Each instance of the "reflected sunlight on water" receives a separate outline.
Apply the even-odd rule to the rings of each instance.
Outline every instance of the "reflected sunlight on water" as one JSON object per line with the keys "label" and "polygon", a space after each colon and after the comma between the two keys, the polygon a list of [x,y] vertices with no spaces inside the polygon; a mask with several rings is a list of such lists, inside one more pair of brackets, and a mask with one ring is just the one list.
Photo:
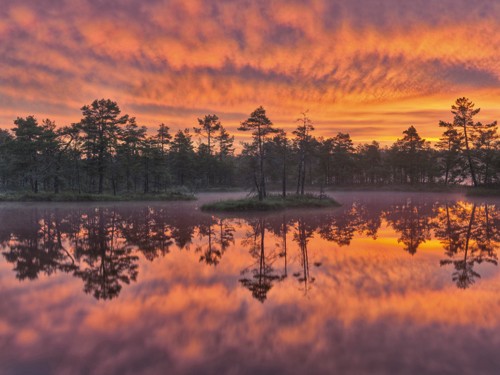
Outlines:
{"label": "reflected sunlight on water", "polygon": [[500,279],[497,264],[500,235],[499,202],[449,198],[431,194],[389,194],[367,195],[342,193],[341,208],[233,216],[205,214],[196,209],[198,203],[123,203],[96,205],[74,204],[48,204],[2,205],[0,209],[0,244],[3,258],[0,262],[1,307],[0,324],[0,373],[95,373],[283,373],[434,373],[463,372],[494,373],[500,364],[496,351],[500,346]]}

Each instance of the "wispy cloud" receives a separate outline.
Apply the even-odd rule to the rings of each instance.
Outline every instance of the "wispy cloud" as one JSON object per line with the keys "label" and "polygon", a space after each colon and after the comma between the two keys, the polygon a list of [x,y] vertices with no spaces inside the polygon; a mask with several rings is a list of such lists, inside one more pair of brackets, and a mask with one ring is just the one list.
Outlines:
{"label": "wispy cloud", "polygon": [[[456,97],[465,95],[491,110],[489,114],[497,118],[500,113],[500,25],[500,4],[494,1],[443,0],[438,2],[426,0],[408,2],[363,0],[336,2],[324,0],[294,1],[214,1],[103,1],[93,0],[64,1],[32,0],[23,1],[5,0],[0,11],[0,123],[2,127],[9,127],[14,116],[36,113],[41,117],[51,117],[62,123],[79,120],[78,108],[95,98],[110,97],[145,124],[168,122],[176,126],[191,126],[197,117],[207,111],[225,114],[248,113],[259,104],[266,106],[278,125],[291,127],[298,112],[309,107],[322,135],[334,129],[339,120],[345,121],[352,133],[370,137],[383,113],[390,111],[402,114],[387,118],[393,124],[387,130],[394,139],[410,121],[404,112],[446,110]],[[437,118],[428,117],[422,128],[423,133],[437,134]],[[234,128],[239,121],[232,116],[220,116]],[[355,122],[361,120],[371,122],[369,127]],[[336,115],[340,110],[346,114],[339,119]]]}

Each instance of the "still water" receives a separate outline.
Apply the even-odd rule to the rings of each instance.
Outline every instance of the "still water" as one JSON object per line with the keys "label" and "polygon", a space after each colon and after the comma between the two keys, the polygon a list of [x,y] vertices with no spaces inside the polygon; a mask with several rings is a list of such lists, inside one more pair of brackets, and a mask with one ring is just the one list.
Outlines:
{"label": "still water", "polygon": [[238,374],[315,373],[494,374],[500,371],[500,274],[496,259],[500,246],[500,200],[428,194],[388,193],[339,193],[333,196],[343,205],[339,208],[259,214],[233,215],[202,213],[198,208],[203,202],[221,198],[206,193],[196,202],[160,203],[53,204],[1,204],[0,214],[0,374]]}

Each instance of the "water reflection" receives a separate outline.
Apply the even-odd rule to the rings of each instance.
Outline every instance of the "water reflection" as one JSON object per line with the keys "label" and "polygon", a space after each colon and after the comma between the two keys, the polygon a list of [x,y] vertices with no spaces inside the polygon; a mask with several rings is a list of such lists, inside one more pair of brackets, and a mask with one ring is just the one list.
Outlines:
{"label": "water reflection", "polygon": [[229,220],[222,218],[214,218],[207,224],[201,224],[198,228],[198,233],[201,244],[196,247],[196,252],[201,254],[200,257],[200,262],[204,262],[208,265],[216,266],[220,261],[223,255],[232,243],[234,245],[234,236],[235,228]]}
{"label": "water reflection", "polygon": [[457,287],[464,289],[472,285],[480,275],[473,267],[484,262],[497,265],[497,250],[500,239],[500,218],[499,213],[495,206],[485,204],[480,206],[475,203],[458,202],[451,205],[447,204],[437,209],[438,213],[435,221],[437,228],[435,232],[436,237],[440,239],[446,254],[449,258],[441,261],[441,265],[447,265],[452,264],[455,270],[452,275],[452,279],[456,282]]}
{"label": "water reflection", "polygon": [[244,248],[251,260],[247,266],[240,269],[239,284],[248,289],[254,298],[261,302],[266,300],[272,288],[292,275],[298,284],[297,288],[307,294],[315,284],[317,277],[329,277],[320,271],[325,254],[335,248],[348,249],[355,239],[370,238],[376,241],[387,240],[378,232],[390,230],[396,234],[398,246],[413,256],[423,244],[434,239],[438,240],[445,258],[439,262],[441,266],[453,266],[452,279],[459,288],[469,288],[480,276],[477,265],[484,263],[497,265],[497,252],[500,241],[500,214],[496,204],[472,203],[463,201],[442,203],[425,199],[403,199],[397,202],[371,202],[353,201],[338,209],[308,212],[290,211],[274,215],[256,215],[237,218],[209,215],[192,210],[181,215],[165,206],[157,205],[55,208],[25,207],[20,215],[17,208],[0,208],[0,243],[5,260],[13,265],[13,270],[19,280],[35,280],[42,274],[50,276],[57,272],[69,274],[82,280],[84,291],[97,299],[108,300],[118,296],[124,286],[138,280],[140,257],[152,262],[169,254],[175,249],[191,251],[199,256],[200,266],[216,267],[222,263],[227,254]]}
{"label": "water reflection", "polygon": [[436,205],[432,203],[428,202],[415,201],[407,198],[406,202],[399,204],[392,204],[388,209],[384,210],[383,216],[392,227],[399,235],[398,242],[403,244],[404,250],[413,256],[417,251],[419,246],[423,243],[431,239],[431,230],[436,223],[434,221]]}
{"label": "water reflection", "polygon": [[247,288],[252,292],[253,297],[262,302],[266,301],[267,294],[272,287],[274,283],[284,279],[285,274],[281,275],[273,266],[279,256],[278,247],[266,248],[265,243],[265,234],[267,221],[261,217],[257,219],[248,220],[249,229],[246,234],[245,238],[241,242],[242,246],[249,248],[249,252],[254,260],[254,263],[242,271],[243,278],[240,279],[241,284]]}

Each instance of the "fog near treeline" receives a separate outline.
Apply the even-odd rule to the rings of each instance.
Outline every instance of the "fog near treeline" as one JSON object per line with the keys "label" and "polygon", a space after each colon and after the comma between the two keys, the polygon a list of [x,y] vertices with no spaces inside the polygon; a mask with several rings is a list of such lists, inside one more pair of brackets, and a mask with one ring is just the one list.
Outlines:
{"label": "fog near treeline", "polygon": [[315,136],[314,119],[305,111],[297,121],[295,130],[289,133],[274,126],[264,107],[259,107],[241,122],[238,131],[251,133],[251,142],[243,143],[240,152],[235,152],[234,136],[227,131],[216,114],[208,114],[198,119],[193,127],[173,132],[164,124],[159,125],[153,134],[148,135],[146,127],[138,125],[134,117],[122,113],[117,103],[108,99],[97,100],[81,108],[82,116],[80,121],[64,127],[57,127],[50,119],[40,120],[32,116],[16,118],[11,130],[0,130],[0,190],[9,192],[16,191],[114,194],[129,193],[160,193],[183,186],[192,189],[239,187],[253,190],[262,200],[270,188],[284,193],[302,193],[311,187],[323,189],[339,186],[426,185],[468,184],[492,187],[500,186],[500,141],[496,120],[486,124],[474,120],[479,110],[468,98],[459,98],[451,107],[450,117],[435,124],[442,129],[442,136],[434,146],[420,136],[417,128],[410,124],[402,130],[400,138],[389,147],[381,147],[377,141],[355,146],[349,134],[340,132],[327,137]]}

